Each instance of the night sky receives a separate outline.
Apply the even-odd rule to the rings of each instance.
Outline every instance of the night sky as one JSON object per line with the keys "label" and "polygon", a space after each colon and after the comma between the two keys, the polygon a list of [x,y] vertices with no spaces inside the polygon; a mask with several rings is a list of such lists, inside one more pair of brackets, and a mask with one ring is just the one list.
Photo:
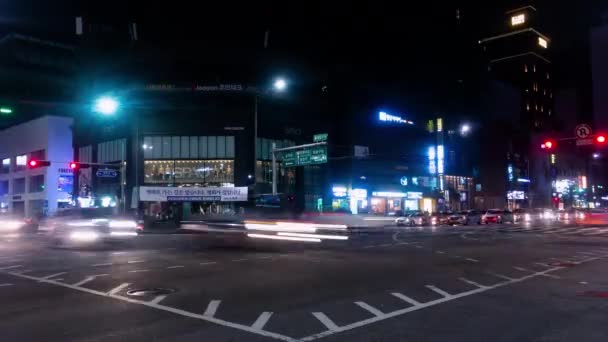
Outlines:
{"label": "night sky", "polygon": [[[552,38],[552,50],[557,86],[585,88],[589,86],[590,76],[587,37],[589,27],[599,20],[601,1],[587,0],[574,2],[554,1],[495,1],[483,7],[470,1],[454,1],[449,5],[434,3],[395,3],[376,1],[363,5],[351,3],[330,5],[313,3],[283,4],[250,2],[243,4],[210,5],[203,1],[196,6],[167,2],[160,4],[132,1],[96,1],[92,3],[80,1],[13,1],[1,0],[0,5],[0,33],[17,32],[68,43],[79,44],[74,33],[74,16],[85,16],[85,25],[93,23],[101,30],[109,32],[112,39],[89,40],[88,46],[96,44],[102,58],[107,53],[105,63],[114,63],[99,72],[125,72],[112,56],[113,49],[122,49],[128,42],[127,23],[137,21],[141,48],[147,54],[140,63],[141,69],[158,71],[141,76],[153,81],[193,81],[218,79],[248,83],[266,82],[268,75],[282,74],[290,78],[296,87],[313,93],[325,86],[338,99],[352,99],[354,94],[366,94],[356,103],[343,100],[346,111],[379,107],[416,114],[431,111],[462,111],[461,97],[474,97],[476,77],[484,66],[477,40],[498,31],[497,19],[504,11],[530,3],[537,7],[541,18],[540,30]],[[265,31],[270,31],[268,49],[263,49]],[[132,73],[140,72],[129,66]]]}

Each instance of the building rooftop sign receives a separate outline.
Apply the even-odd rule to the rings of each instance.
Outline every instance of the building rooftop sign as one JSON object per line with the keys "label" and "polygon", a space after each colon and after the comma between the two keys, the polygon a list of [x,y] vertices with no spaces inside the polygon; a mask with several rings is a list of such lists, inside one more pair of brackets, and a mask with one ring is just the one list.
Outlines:
{"label": "building rooftop sign", "polygon": [[385,112],[381,111],[380,113],[379,111],[379,120],[383,122],[399,123],[404,124],[408,124],[412,125],[414,124],[412,121],[406,120],[402,118],[399,116],[389,114]]}

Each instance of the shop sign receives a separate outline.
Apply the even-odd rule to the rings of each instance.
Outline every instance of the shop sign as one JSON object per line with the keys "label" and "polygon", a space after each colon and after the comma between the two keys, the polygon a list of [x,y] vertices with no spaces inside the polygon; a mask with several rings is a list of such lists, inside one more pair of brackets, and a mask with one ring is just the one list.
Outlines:
{"label": "shop sign", "polygon": [[351,195],[351,197],[359,199],[366,199],[368,195],[368,193],[366,189],[352,189],[350,193]]}
{"label": "shop sign", "polygon": [[347,188],[343,186],[333,186],[332,188],[332,192],[334,197],[346,197],[347,195]]}
{"label": "shop sign", "polygon": [[422,199],[423,197],[423,193],[421,192],[407,192],[407,198],[410,199]]}
{"label": "shop sign", "polygon": [[378,197],[390,197],[394,198],[407,197],[407,194],[402,192],[392,192],[384,191],[380,191],[378,192],[373,192],[372,195]]}
{"label": "shop sign", "polygon": [[407,186],[408,184],[408,177],[404,176],[400,178],[400,184],[403,186]]}
{"label": "shop sign", "polygon": [[233,201],[247,201],[248,187],[160,187],[142,186],[140,189],[140,201],[147,201],[163,202],[170,201],[220,201],[224,202]]}
{"label": "shop sign", "polygon": [[525,199],[525,196],[524,191],[509,191],[507,194],[507,199],[512,200],[521,200]]}
{"label": "shop sign", "polygon": [[322,134],[317,134],[313,135],[313,142],[323,142],[328,140],[328,133],[320,133]]}

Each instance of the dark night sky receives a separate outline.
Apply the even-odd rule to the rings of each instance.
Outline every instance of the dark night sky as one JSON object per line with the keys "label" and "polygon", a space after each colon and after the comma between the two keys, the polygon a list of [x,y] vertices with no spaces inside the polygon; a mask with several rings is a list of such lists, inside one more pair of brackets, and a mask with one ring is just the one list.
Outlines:
{"label": "dark night sky", "polygon": [[[493,18],[501,15],[505,9],[530,3],[523,1],[494,1],[482,7],[472,1],[452,1],[449,5],[427,2],[396,3],[376,1],[361,5],[350,3],[328,5],[309,2],[282,4],[267,2],[228,3],[221,5],[198,2],[198,6],[177,1],[156,3],[137,1],[64,1],[0,0],[0,33],[21,32],[44,38],[77,43],[74,34],[74,16],[85,16],[85,24],[93,22],[113,25],[120,39],[128,40],[126,24],[134,19],[138,22],[140,42],[147,50],[161,53],[142,61],[142,66],[163,64],[167,69],[154,76],[179,78],[180,73],[208,77],[204,66],[223,64],[230,77],[256,82],[271,74],[286,74],[302,87],[316,88],[328,84],[330,91],[348,88],[347,98],[351,87],[367,95],[367,104],[403,108],[416,112],[416,105],[431,103],[439,110],[455,105],[445,94],[451,94],[455,83],[462,80],[465,86],[480,65],[476,40],[493,32]],[[553,58],[557,69],[558,81],[565,86],[584,86],[589,80],[588,60],[586,40],[588,29],[600,11],[600,0],[584,0],[575,2],[541,0],[532,2],[538,9],[542,20],[540,29],[552,38]],[[270,50],[261,50],[265,30],[270,30]],[[457,24],[456,9],[460,9],[461,24]],[[107,44],[100,40],[91,43]],[[433,89],[430,94],[422,89]]]}

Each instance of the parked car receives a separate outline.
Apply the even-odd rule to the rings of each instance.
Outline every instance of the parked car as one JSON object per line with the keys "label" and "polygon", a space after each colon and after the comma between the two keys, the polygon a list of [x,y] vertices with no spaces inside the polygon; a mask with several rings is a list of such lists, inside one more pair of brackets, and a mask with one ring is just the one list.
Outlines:
{"label": "parked car", "polygon": [[139,221],[134,217],[114,213],[114,208],[73,208],[60,211],[55,215],[44,219],[40,221],[40,229],[48,231],[53,244],[57,246],[75,246],[101,244],[105,242],[120,241],[127,241],[137,236],[142,231],[143,227]]}
{"label": "parked car", "polygon": [[403,226],[407,225],[412,226],[420,226],[429,224],[429,220],[428,216],[421,212],[415,212],[413,213],[408,214],[410,215],[402,216],[400,217],[395,220],[395,223],[399,226]]}
{"label": "parked car", "polygon": [[463,225],[476,224],[480,224],[481,215],[478,211],[474,210],[466,210],[458,213],[451,214],[448,218],[448,224],[453,225]]}
{"label": "parked car", "polygon": [[509,222],[513,222],[513,215],[510,211],[499,209],[490,209],[485,212],[481,217],[481,224],[497,223],[499,224]]}

